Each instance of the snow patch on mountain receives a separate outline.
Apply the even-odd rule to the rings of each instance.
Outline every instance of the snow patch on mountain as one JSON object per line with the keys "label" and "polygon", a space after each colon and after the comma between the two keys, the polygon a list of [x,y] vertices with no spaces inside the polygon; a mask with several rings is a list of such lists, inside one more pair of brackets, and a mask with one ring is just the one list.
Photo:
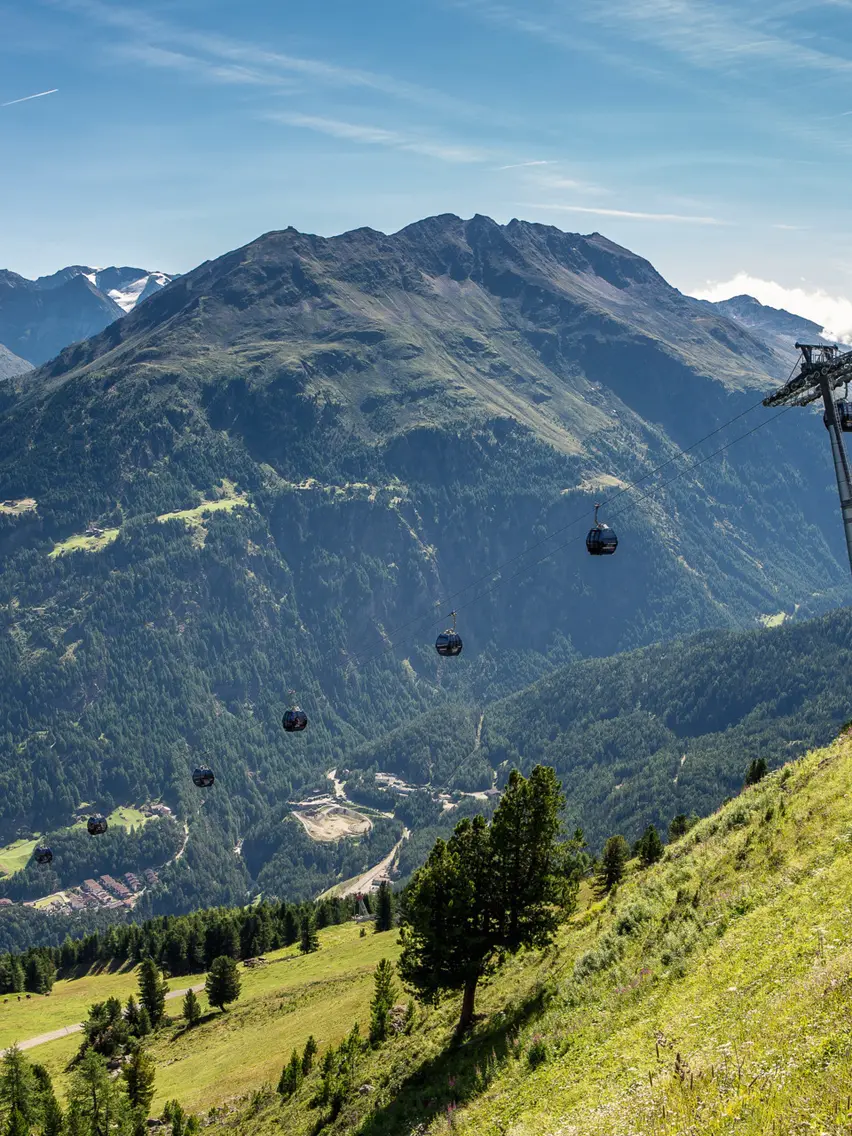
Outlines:
{"label": "snow patch on mountain", "polygon": [[142,276],[121,288],[112,288],[107,291],[107,295],[126,312],[131,311],[141,299],[146,298],[163,287],[170,282],[171,277],[159,272],[153,272]]}

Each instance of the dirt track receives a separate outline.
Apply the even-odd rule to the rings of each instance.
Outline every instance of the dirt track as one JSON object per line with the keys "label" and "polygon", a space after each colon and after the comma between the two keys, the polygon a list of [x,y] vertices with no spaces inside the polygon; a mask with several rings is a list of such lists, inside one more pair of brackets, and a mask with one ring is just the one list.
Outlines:
{"label": "dirt track", "polygon": [[[26,1050],[51,1041],[83,1031],[81,1023],[70,1025],[21,1041],[17,1043],[19,1050]],[[190,988],[189,987],[171,991],[165,995],[166,1000],[184,996]],[[205,990],[205,984],[201,983],[190,987],[197,993]]]}

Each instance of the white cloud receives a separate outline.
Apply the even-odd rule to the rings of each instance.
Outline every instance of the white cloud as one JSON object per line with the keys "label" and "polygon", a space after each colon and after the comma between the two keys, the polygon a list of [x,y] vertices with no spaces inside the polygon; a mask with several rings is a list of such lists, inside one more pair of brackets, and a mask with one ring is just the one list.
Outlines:
{"label": "white cloud", "polygon": [[692,293],[697,298],[716,302],[746,293],[767,306],[784,309],[820,324],[826,337],[846,343],[852,343],[852,300],[841,296],[833,296],[821,289],[811,289],[800,287],[787,287],[776,282],[754,277],[744,272],[739,272],[728,282],[708,283],[705,287]]}
{"label": "white cloud", "polygon": [[696,215],[631,211],[611,208],[558,204],[526,203],[516,203],[524,207],[545,210],[596,215],[615,218],[649,221],[658,221],[719,226],[727,223],[714,217]]}
{"label": "white cloud", "polygon": [[369,145],[378,145],[416,153],[453,163],[473,163],[485,160],[488,156],[485,152],[473,148],[420,138],[384,128],[299,113],[277,112],[263,116],[269,120],[291,126],[308,129],[334,137]]}
{"label": "white cloud", "polygon": [[499,171],[551,165],[556,163],[549,160],[533,160],[514,163],[497,167]]}

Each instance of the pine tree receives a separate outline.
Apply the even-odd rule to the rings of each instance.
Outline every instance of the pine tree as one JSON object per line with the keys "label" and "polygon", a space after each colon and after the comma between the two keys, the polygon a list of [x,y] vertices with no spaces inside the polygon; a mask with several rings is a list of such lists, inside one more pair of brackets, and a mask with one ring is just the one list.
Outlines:
{"label": "pine tree", "polygon": [[300,929],[300,951],[303,953],[311,953],[319,949],[319,937],[316,929],[313,910],[309,908],[304,911]]}
{"label": "pine tree", "polygon": [[3,1136],[30,1136],[31,1132],[30,1124],[21,1112],[17,1108],[13,1108],[6,1120],[6,1122],[3,1132]]}
{"label": "pine tree", "polygon": [[751,761],[745,775],[745,786],[748,787],[756,784],[764,778],[768,771],[767,761],[762,757],[760,757]]}
{"label": "pine tree", "polygon": [[557,841],[560,809],[565,802],[553,769],[537,765],[527,780],[514,770],[489,828],[482,816],[460,821],[448,843],[438,839],[425,865],[416,872],[409,887],[401,927],[403,950],[397,967],[404,981],[422,1000],[435,1001],[445,990],[463,989],[460,1032],[472,1023],[477,981],[506,953],[513,953],[524,946],[543,947],[551,941],[561,915],[569,911],[576,891],[570,857]]}
{"label": "pine tree", "polygon": [[138,1045],[131,1054],[129,1060],[122,1069],[122,1075],[126,1084],[128,1098],[133,1108],[142,1111],[147,1118],[154,1093],[154,1085],[156,1066]]}
{"label": "pine tree", "polygon": [[639,842],[638,853],[641,863],[645,868],[662,859],[664,848],[655,826],[652,824],[647,826]]}
{"label": "pine tree", "polygon": [[210,1005],[218,1007],[223,1013],[227,1003],[235,1002],[239,997],[241,986],[236,961],[228,956],[220,956],[214,960],[206,979],[205,989]]}
{"label": "pine tree", "polygon": [[109,1076],[106,1065],[106,1058],[89,1048],[83,1056],[74,1074],[71,1087],[68,1126],[70,1132],[88,1133],[97,1136],[130,1136],[132,1119],[126,1096],[119,1092],[118,1086]]}
{"label": "pine tree", "polygon": [[168,991],[168,986],[164,980],[154,960],[149,955],[141,964],[139,981],[140,987],[140,1000],[148,1014],[151,1025],[155,1028],[161,1023],[164,1012],[165,995]]}
{"label": "pine tree", "polygon": [[15,1123],[23,1123],[28,1130],[35,1120],[38,1107],[37,1093],[38,1087],[32,1068],[17,1044],[13,1044],[4,1054],[0,1068],[0,1103],[8,1111],[10,1118],[16,1116]]}
{"label": "pine tree", "polygon": [[312,1070],[314,1059],[318,1049],[316,1041],[313,1035],[310,1035],[306,1042],[302,1056],[301,1063],[301,1067],[303,1076],[307,1076]]}
{"label": "pine tree", "polygon": [[404,1032],[407,1034],[411,1033],[416,1020],[416,1007],[413,999],[409,999],[406,1009],[403,1025]]}
{"label": "pine tree", "polygon": [[290,1097],[298,1088],[302,1079],[302,1062],[295,1047],[288,1062],[284,1067],[278,1085],[278,1091],[283,1097]]}
{"label": "pine tree", "polygon": [[391,930],[394,922],[393,895],[390,885],[387,881],[383,881],[380,885],[377,900],[377,907],[375,925],[376,932],[383,932]]}
{"label": "pine tree", "polygon": [[288,905],[284,916],[283,935],[283,945],[286,946],[290,945],[298,940],[300,935],[299,921],[296,912],[292,906]]}
{"label": "pine tree", "polygon": [[388,959],[384,958],[379,961],[374,974],[374,993],[371,1005],[371,1017],[369,1037],[370,1042],[375,1045],[385,1040],[387,1036],[389,1013],[394,1004],[399,991],[395,978],[395,970],[393,965]]}
{"label": "pine tree", "polygon": [[605,894],[610,891],[620,883],[623,878],[626,864],[629,857],[629,847],[624,837],[620,835],[614,835],[607,840],[604,846],[597,872],[597,881],[599,893]]}
{"label": "pine tree", "polygon": [[201,1019],[201,1006],[195,993],[190,987],[187,991],[183,1001],[183,1016],[188,1026],[193,1026]]}
{"label": "pine tree", "polygon": [[54,1092],[51,1077],[46,1067],[40,1064],[33,1064],[32,1071],[36,1086],[36,1110],[41,1119],[41,1126],[42,1136],[58,1136],[62,1126],[63,1117]]}
{"label": "pine tree", "polygon": [[673,842],[680,837],[686,834],[688,830],[688,819],[686,814],[681,813],[673,817],[669,826],[668,835],[669,843]]}

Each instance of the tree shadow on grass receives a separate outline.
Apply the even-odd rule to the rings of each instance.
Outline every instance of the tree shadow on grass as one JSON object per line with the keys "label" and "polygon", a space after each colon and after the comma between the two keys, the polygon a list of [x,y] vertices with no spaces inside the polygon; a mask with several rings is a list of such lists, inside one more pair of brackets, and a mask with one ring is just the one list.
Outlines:
{"label": "tree shadow on grass", "polygon": [[438,1055],[422,1063],[402,1082],[392,1100],[365,1118],[357,1129],[358,1136],[398,1136],[421,1125],[425,1128],[439,1115],[450,1116],[454,1110],[480,1095],[513,1056],[512,1037],[532,1018],[540,1014],[548,994],[547,987],[541,987],[526,1000],[510,1007],[486,1026],[463,1039],[452,1043]]}

